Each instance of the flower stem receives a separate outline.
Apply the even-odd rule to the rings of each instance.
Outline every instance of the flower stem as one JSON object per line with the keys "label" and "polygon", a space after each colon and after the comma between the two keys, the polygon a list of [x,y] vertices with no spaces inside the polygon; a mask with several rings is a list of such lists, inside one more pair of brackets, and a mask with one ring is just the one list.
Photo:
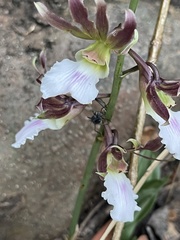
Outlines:
{"label": "flower stem", "polygon": [[78,194],[75,205],[70,226],[69,233],[69,239],[76,239],[76,235],[77,237],[78,233],[79,232],[75,233],[76,227],[77,227],[80,214],[84,199],[85,194],[87,190],[89,183],[89,181],[93,171],[96,158],[98,153],[99,153],[99,149],[101,145],[101,141],[99,139],[99,134],[97,134],[97,136],[92,146],[88,161],[85,170],[84,175],[82,179]]}
{"label": "flower stem", "polygon": [[[100,137],[103,133],[102,127],[97,135],[91,150],[86,167],[83,178],[82,179],[78,194],[75,205],[74,209],[70,226],[69,237],[70,240],[75,239],[78,233],[74,235],[76,227],[77,226],[81,210],[84,199],[85,194],[87,190],[90,178],[93,172],[94,165],[101,145],[101,142]],[[117,100],[121,84],[123,77],[121,77],[122,73],[122,69],[124,61],[124,56],[120,55],[119,55],[117,59],[114,75],[112,89],[111,95],[108,103],[107,106],[106,116],[105,116],[108,121],[111,121]]]}
{"label": "flower stem", "polygon": [[136,11],[138,4],[139,0],[131,0],[129,5],[129,9],[131,9],[134,13]]}
{"label": "flower stem", "polygon": [[[92,174],[95,162],[101,145],[101,141],[99,137],[100,136],[102,135],[103,131],[102,127],[97,135],[91,150],[86,167],[83,178],[81,182],[81,183],[76,201],[74,209],[70,226],[69,235],[69,239],[73,240],[74,238],[75,240],[78,233],[79,232],[75,233],[75,232],[78,222],[82,206],[84,199],[84,197],[88,187],[90,178]],[[114,75],[111,95],[108,103],[107,106],[106,116],[105,116],[108,121],[111,121],[114,111],[122,81],[123,77],[122,76],[122,69],[124,61],[124,57],[123,55],[119,55],[117,59]],[[130,1],[135,3],[131,5],[132,9],[136,9],[138,1],[139,0],[132,0]]]}
{"label": "flower stem", "polygon": [[[120,222],[117,222],[115,226],[113,237],[112,239],[115,240],[119,240],[121,235],[122,230],[124,226],[124,223]],[[129,6],[130,9],[135,12],[137,8],[139,0],[131,0]],[[123,66],[124,61],[124,57],[121,63]],[[121,76],[121,80],[120,83],[121,83],[123,76]],[[121,68],[121,75],[122,73],[122,66]]]}
{"label": "flower stem", "polygon": [[[81,183],[76,201],[73,213],[71,224],[70,223],[69,239],[75,239],[76,236],[74,236],[75,230],[78,223],[79,218],[85,194],[87,190],[90,178],[92,174],[94,166],[99,150],[101,143],[100,137],[103,133],[102,127],[97,135],[91,150],[86,167],[83,178],[81,182]],[[112,89],[111,95],[109,101],[107,105],[106,118],[109,121],[111,121],[117,100],[119,92],[123,77],[121,77],[122,73],[122,69],[124,61],[124,56],[120,55],[119,55],[117,59],[114,75]]]}
{"label": "flower stem", "polygon": [[[86,167],[83,178],[82,179],[78,194],[75,205],[74,209],[70,226],[69,235],[69,239],[73,240],[74,239],[75,239],[79,232],[75,233],[75,232],[78,222],[81,210],[84,199],[84,197],[88,187],[90,178],[92,174],[94,166],[101,144],[100,136],[101,136],[103,132],[102,127],[97,135],[91,150]],[[120,55],[119,54],[117,61],[115,69],[112,90],[108,105],[107,104],[106,118],[109,122],[111,120],[115,108],[115,104],[116,104],[122,80],[122,77],[120,77],[122,73],[122,69],[124,60],[124,56]]]}
{"label": "flower stem", "polygon": [[118,96],[122,81],[123,77],[121,77],[122,73],[122,69],[124,61],[124,57],[123,55],[119,55],[117,59],[114,75],[112,88],[111,95],[109,101],[107,105],[106,118],[110,122],[113,115],[114,111]]}
{"label": "flower stem", "polygon": [[[145,173],[136,185],[134,189],[134,192],[137,193],[138,193],[138,192],[141,188],[147,179],[152,173],[157,166],[161,163],[161,161],[157,161],[155,160],[148,168]],[[165,158],[169,153],[167,149],[164,150],[159,154],[157,158],[158,160],[162,160],[165,159]]]}

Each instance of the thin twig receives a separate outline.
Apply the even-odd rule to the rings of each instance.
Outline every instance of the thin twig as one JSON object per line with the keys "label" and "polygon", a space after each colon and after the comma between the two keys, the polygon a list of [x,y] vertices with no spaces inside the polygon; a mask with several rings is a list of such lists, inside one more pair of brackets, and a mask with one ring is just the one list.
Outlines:
{"label": "thin twig", "polygon": [[150,45],[149,50],[148,57],[148,61],[154,63],[156,63],[161,50],[163,35],[164,30],[169,8],[171,0],[162,0],[161,3],[160,11],[158,17],[158,18],[155,29]]}
{"label": "thin twig", "polygon": [[116,224],[116,222],[112,220],[110,224],[109,224],[107,228],[101,237],[100,240],[106,240],[106,238],[112,230]]}
{"label": "thin twig", "polygon": [[[161,161],[157,161],[155,160],[148,168],[145,173],[142,177],[137,184],[134,189],[134,192],[137,193],[141,188],[147,179],[152,173],[157,166],[161,163]],[[159,160],[163,160],[169,153],[167,149],[166,149],[162,151],[157,158]]]}
{"label": "thin twig", "polygon": [[88,223],[99,209],[101,208],[104,203],[103,199],[102,201],[99,202],[90,212],[86,217],[81,224],[79,229],[79,233],[81,233],[88,224]]}
{"label": "thin twig", "polygon": [[[145,121],[145,109],[143,100],[141,98],[136,120],[136,124],[135,139],[139,142],[141,142],[142,135]],[[131,180],[132,185],[135,186],[137,181],[138,175],[138,162],[139,156],[136,154],[132,154],[131,157],[130,165],[129,167],[129,171],[128,175]]]}
{"label": "thin twig", "polygon": [[124,226],[124,223],[122,222],[117,222],[116,225],[113,235],[113,236],[112,240],[119,240],[121,236],[122,231]]}

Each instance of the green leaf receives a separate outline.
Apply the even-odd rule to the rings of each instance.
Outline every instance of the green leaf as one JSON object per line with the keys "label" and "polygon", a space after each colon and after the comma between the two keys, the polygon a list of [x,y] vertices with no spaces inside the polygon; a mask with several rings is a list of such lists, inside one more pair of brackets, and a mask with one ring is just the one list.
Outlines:
{"label": "green leaf", "polygon": [[[143,176],[147,169],[151,164],[152,162],[151,160],[146,158],[146,157],[154,159],[155,158],[157,157],[158,153],[155,153],[151,151],[147,150],[142,150],[140,154],[144,156],[146,156],[144,157],[140,156],[139,158],[138,171],[138,182],[142,176]],[[159,166],[157,167],[156,168],[151,175],[147,180],[156,179],[160,179],[160,168]]]}
{"label": "green leaf", "polygon": [[167,182],[167,178],[162,178],[164,179],[151,180],[146,182],[138,193],[139,197],[137,200],[138,206],[142,207],[141,208],[141,211],[135,213],[135,221],[138,222],[139,222],[150,213],[152,209],[157,198],[158,194],[160,190]]}

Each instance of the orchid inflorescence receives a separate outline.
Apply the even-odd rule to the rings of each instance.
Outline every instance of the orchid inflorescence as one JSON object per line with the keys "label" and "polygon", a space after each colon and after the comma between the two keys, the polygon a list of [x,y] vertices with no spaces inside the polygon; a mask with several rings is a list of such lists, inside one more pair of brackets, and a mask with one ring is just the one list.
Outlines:
{"label": "orchid inflorescence", "polygon": [[[39,112],[25,122],[24,126],[16,135],[15,143],[11,146],[18,148],[25,143],[27,139],[33,140],[36,135],[41,131],[46,129],[59,130],[72,119],[81,113],[87,105],[92,104],[93,100],[101,99],[101,95],[96,87],[97,82],[101,79],[106,78],[109,74],[109,66],[111,54],[114,53],[128,55],[136,62],[139,72],[139,87],[146,111],[159,125],[159,137],[142,146],[140,143],[134,150],[141,149],[148,149],[154,151],[158,150],[163,144],[174,157],[180,160],[180,112],[175,112],[170,109],[176,104],[172,97],[179,96],[179,88],[180,84],[179,80],[166,80],[160,77],[157,67],[152,63],[145,62],[136,52],[131,49],[138,39],[138,33],[136,29],[136,23],[135,14],[129,9],[125,11],[125,19],[123,23],[116,26],[113,30],[109,32],[109,25],[106,13],[106,3],[102,0],[95,0],[96,6],[96,18],[94,22],[89,20],[87,10],[82,0],[68,0],[69,4],[69,8],[74,22],[80,25],[79,27],[68,22],[51,11],[43,4],[39,2],[34,3],[37,9],[42,18],[52,26],[62,30],[67,31],[74,36],[86,40],[94,40],[87,48],[78,51],[75,55],[75,61],[67,59],[57,62],[47,72],[44,50],[40,55],[40,60],[45,71],[39,76],[38,80],[42,97],[36,107]],[[105,112],[104,108],[103,117],[103,121],[98,120],[102,126],[104,134],[104,148],[99,157],[97,167],[97,173],[104,182],[106,189],[101,195],[109,204],[114,206],[110,214],[113,220],[125,222],[133,221],[135,211],[141,211],[135,200],[139,197],[134,193],[133,188],[126,174],[128,166],[123,156],[129,151],[118,144],[117,129],[111,129],[109,121],[104,121]]]}

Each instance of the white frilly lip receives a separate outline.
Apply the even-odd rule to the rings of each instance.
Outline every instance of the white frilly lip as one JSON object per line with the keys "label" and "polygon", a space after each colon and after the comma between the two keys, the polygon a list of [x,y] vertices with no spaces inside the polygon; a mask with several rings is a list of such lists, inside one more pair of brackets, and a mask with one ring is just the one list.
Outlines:
{"label": "white frilly lip", "polygon": [[130,181],[123,172],[119,173],[115,172],[111,172],[109,171],[105,177],[104,181],[105,179],[104,186],[108,189],[104,192],[102,192],[101,196],[111,205],[115,207],[110,211],[110,215],[112,219],[116,221],[127,222],[132,222],[134,219],[134,212],[136,211],[140,211],[141,208],[137,206],[137,202],[134,200],[138,198],[138,196],[133,192],[133,188],[130,182]]}
{"label": "white frilly lip", "polygon": [[148,102],[146,102],[145,105],[146,109],[146,113],[152,117],[155,121],[159,123],[159,135],[162,139],[161,141],[165,146],[165,147],[176,159],[180,160],[180,111],[176,112],[175,112],[168,108],[167,109],[169,113],[169,117],[168,122],[164,122],[166,121],[162,118],[153,110]]}
{"label": "white frilly lip", "polygon": [[82,104],[87,104],[91,103],[97,97],[98,93],[96,86],[96,84],[102,76],[102,71],[100,71],[97,64],[93,64],[83,60],[75,62],[68,59],[64,59],[64,60],[60,62],[56,62],[52,67],[45,75],[42,79],[41,90],[43,94],[42,98],[47,98],[52,97],[63,94],[69,94],[75,99]]}
{"label": "white frilly lip", "polygon": [[162,118],[159,122],[159,128],[160,130],[159,135],[162,139],[161,143],[162,142],[170,153],[177,159],[180,160],[180,111],[178,112],[173,112],[173,111],[169,109],[169,116],[170,114],[169,121],[168,119],[169,124],[163,124],[163,120],[164,121]]}
{"label": "white frilly lip", "polygon": [[27,139],[34,140],[34,137],[38,135],[40,131],[47,129],[57,130],[62,128],[64,126],[65,122],[63,119],[38,119],[34,117],[31,117],[30,120],[25,121],[24,126],[16,135],[15,138],[15,143],[12,144],[12,147],[17,148],[18,148],[22,147],[20,146],[25,144]]}

